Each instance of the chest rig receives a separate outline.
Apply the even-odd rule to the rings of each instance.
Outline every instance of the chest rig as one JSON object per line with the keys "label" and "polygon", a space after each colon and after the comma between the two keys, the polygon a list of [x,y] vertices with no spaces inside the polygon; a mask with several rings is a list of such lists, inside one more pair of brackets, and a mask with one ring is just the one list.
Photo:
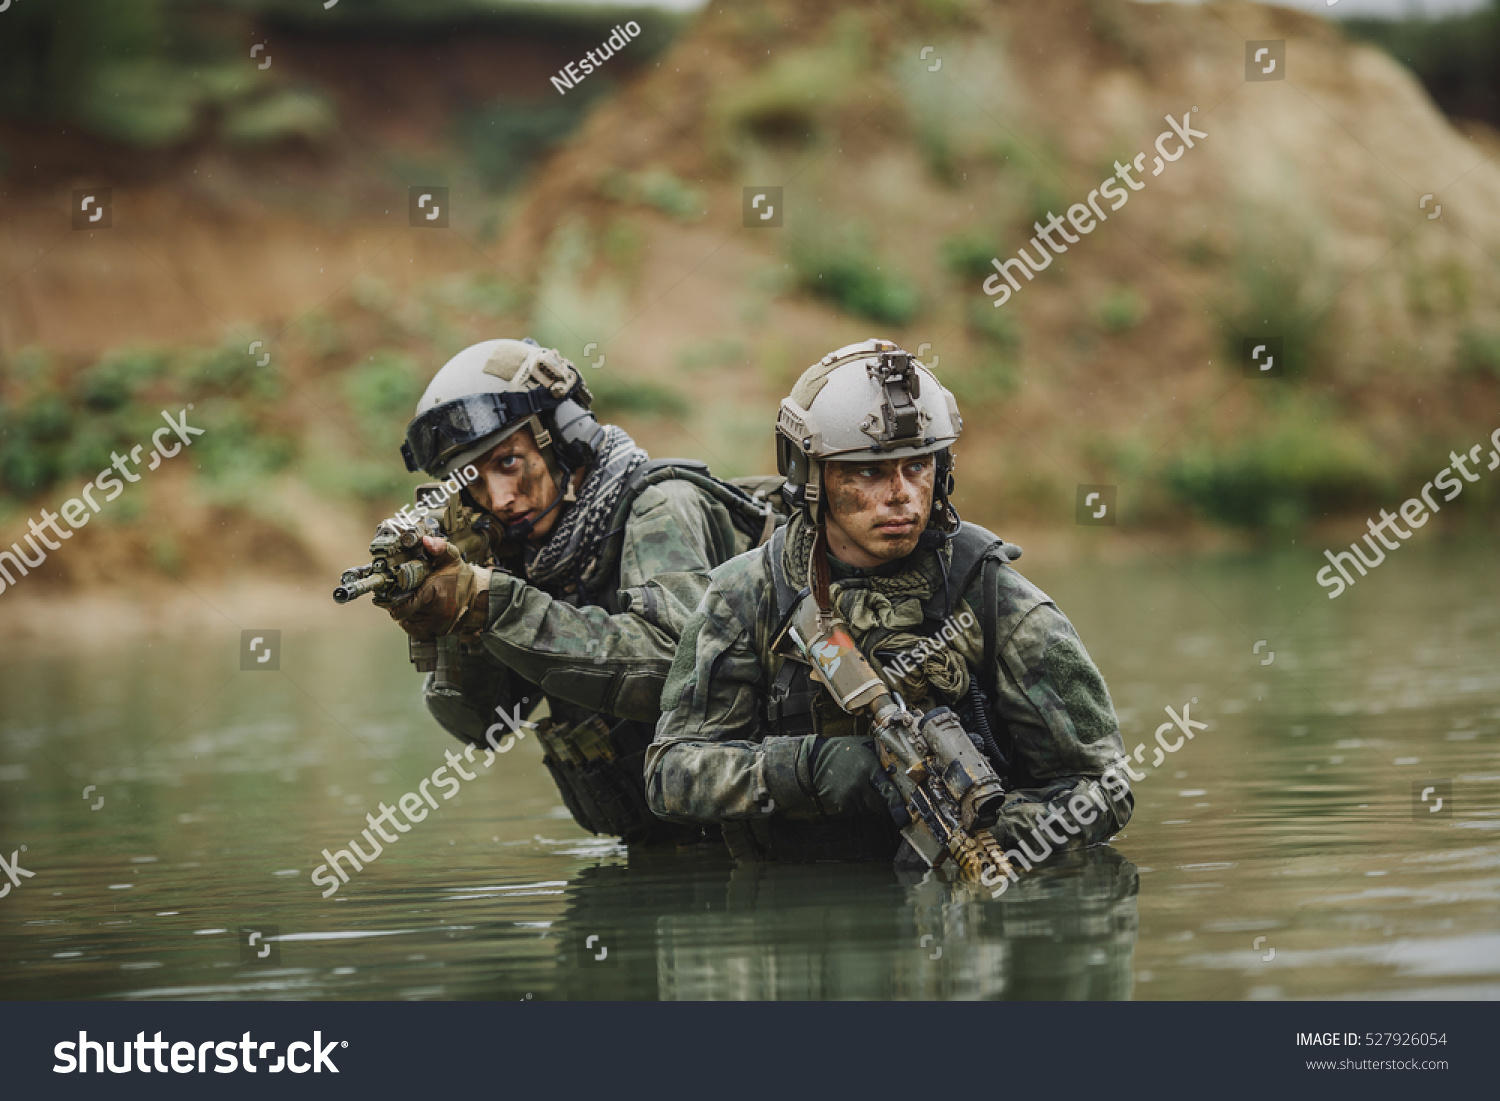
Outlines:
{"label": "chest rig", "polygon": [[[694,841],[701,832],[698,827],[666,822],[652,813],[646,799],[643,776],[644,754],[656,734],[654,723],[618,718],[549,698],[551,716],[539,722],[536,734],[543,751],[543,761],[576,822],[594,834],[619,836],[628,843],[667,844]],[[704,464],[692,460],[660,459],[645,463],[632,473],[599,556],[605,561],[604,582],[595,593],[577,587],[565,592],[550,591],[554,598],[579,607],[600,606],[613,615],[621,612],[618,588],[620,559],[627,520],[635,500],[649,487],[667,480],[687,480],[725,506],[742,541],[739,546],[723,548],[724,558],[759,543],[785,518],[744,491],[714,478]]]}
{"label": "chest rig", "polygon": [[[952,552],[944,586],[923,600],[923,621],[911,633],[934,639],[949,620],[962,596],[979,579],[982,605],[977,609],[983,632],[983,656],[980,670],[970,669],[970,688],[959,698],[934,701],[954,708],[967,728],[983,737],[986,752],[1001,779],[1010,787],[1012,755],[1006,723],[994,704],[999,698],[994,678],[997,653],[996,611],[999,567],[1019,557],[1022,549],[967,521],[951,538]],[[780,663],[772,678],[763,713],[766,735],[801,735],[848,736],[866,733],[827,697],[827,690],[811,679],[808,665],[794,657],[772,654],[771,661]],[[786,529],[774,533],[768,551],[776,598],[776,636],[808,590],[795,588],[785,573],[782,557]],[[867,655],[881,656],[880,632],[855,641]]]}

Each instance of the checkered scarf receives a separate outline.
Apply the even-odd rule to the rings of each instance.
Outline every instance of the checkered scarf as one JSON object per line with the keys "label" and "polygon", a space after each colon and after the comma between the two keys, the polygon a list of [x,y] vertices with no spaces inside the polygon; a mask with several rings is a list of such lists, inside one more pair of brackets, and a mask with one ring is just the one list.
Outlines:
{"label": "checkered scarf", "polygon": [[603,565],[599,554],[629,477],[649,457],[626,432],[614,425],[606,425],[604,439],[595,455],[576,501],[568,506],[548,539],[529,562],[526,571],[528,580],[539,586],[570,579],[591,591],[601,579],[598,575]]}

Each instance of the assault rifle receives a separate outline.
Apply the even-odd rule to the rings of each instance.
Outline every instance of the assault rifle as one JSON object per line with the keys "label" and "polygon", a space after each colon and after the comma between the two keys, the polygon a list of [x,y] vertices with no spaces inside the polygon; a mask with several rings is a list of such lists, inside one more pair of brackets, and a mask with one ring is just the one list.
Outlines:
{"label": "assault rifle", "polygon": [[[449,496],[440,483],[426,483],[415,488],[416,509],[404,510],[401,518],[382,520],[369,547],[371,562],[342,572],[341,583],[332,593],[334,601],[342,605],[371,592],[375,604],[383,607],[417,590],[434,569],[434,558],[421,542],[424,536],[440,537],[458,549],[465,562],[490,566],[495,555],[491,535],[495,522],[489,517],[463,505],[457,496]],[[457,688],[453,673],[459,640],[452,635],[428,643],[409,638],[410,661],[419,672],[435,672],[436,688]]]}
{"label": "assault rifle", "polygon": [[880,763],[896,787],[909,819],[901,831],[913,848],[933,868],[952,858],[962,878],[989,885],[1012,873],[1002,848],[986,827],[995,824],[1005,795],[1001,781],[952,710],[944,706],[924,713],[912,711],[873,668],[853,642],[846,626],[835,616],[820,611],[812,596],[804,596],[784,632],[812,667],[812,676],[825,686],[843,711],[870,716]]}

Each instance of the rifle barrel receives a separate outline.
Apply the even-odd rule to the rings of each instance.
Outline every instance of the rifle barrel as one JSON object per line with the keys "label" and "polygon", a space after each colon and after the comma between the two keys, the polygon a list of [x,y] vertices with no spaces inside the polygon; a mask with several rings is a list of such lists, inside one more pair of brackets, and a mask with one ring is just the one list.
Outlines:
{"label": "rifle barrel", "polygon": [[335,602],[342,605],[367,593],[380,591],[387,586],[389,580],[384,574],[375,574],[350,584],[338,586],[333,592],[333,598]]}

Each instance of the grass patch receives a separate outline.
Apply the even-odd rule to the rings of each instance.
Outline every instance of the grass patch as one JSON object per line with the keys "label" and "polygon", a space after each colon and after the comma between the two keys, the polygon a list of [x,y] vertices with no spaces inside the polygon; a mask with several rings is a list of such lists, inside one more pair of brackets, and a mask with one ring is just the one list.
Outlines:
{"label": "grass patch", "polygon": [[485,107],[461,115],[456,126],[457,139],[482,186],[493,193],[511,190],[525,179],[531,167],[547,153],[572,135],[595,100],[610,88],[609,80],[597,77],[564,99],[541,101],[505,98],[495,100]]}
{"label": "grass patch", "polygon": [[1150,310],[1145,298],[1131,287],[1122,285],[1110,289],[1099,301],[1095,309],[1095,316],[1101,328],[1108,333],[1123,333],[1135,328],[1145,317]]}
{"label": "grass patch", "polygon": [[870,320],[893,325],[903,325],[917,316],[922,306],[917,283],[892,266],[883,264],[871,246],[868,232],[861,227],[846,226],[832,231],[816,231],[805,237],[794,238],[790,247],[789,256],[798,286],[809,293],[833,303],[850,314]]}
{"label": "grass patch", "polygon": [[638,173],[628,173],[615,169],[607,173],[600,182],[600,193],[605,197],[620,203],[642,206],[657,210],[680,222],[692,222],[700,220],[706,214],[704,193],[699,189],[687,184],[669,171],[658,167]]}
{"label": "grass patch", "polygon": [[1500,379],[1500,334],[1493,331],[1468,328],[1460,334],[1456,359],[1458,368],[1461,372]]}
{"label": "grass patch", "polygon": [[939,248],[939,255],[942,266],[953,275],[967,279],[983,279],[993,272],[992,259],[998,258],[998,245],[995,235],[980,230],[971,230],[944,238]]}
{"label": "grass patch", "polygon": [[643,379],[623,379],[611,371],[589,371],[586,381],[595,399],[592,408],[602,422],[621,415],[684,417],[689,411],[688,401],[676,389]]}
{"label": "grass patch", "polygon": [[1186,450],[1164,468],[1164,483],[1175,497],[1209,519],[1234,527],[1290,530],[1323,513],[1347,511],[1386,496],[1395,476],[1388,457],[1378,452],[1351,426],[1330,423],[1302,407],[1289,406],[1276,411],[1274,427],[1230,441],[1207,441]]}

